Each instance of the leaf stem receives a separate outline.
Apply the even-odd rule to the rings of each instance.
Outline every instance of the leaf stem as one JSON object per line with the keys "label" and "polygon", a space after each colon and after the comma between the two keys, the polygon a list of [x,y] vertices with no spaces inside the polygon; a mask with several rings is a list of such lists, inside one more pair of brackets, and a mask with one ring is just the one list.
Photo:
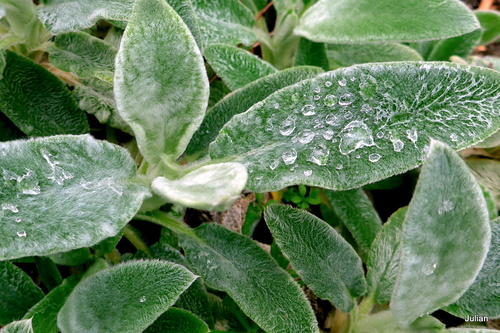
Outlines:
{"label": "leaf stem", "polygon": [[359,307],[358,313],[359,315],[359,319],[361,319],[367,316],[370,312],[374,304],[374,301],[372,297],[371,296],[367,296],[360,302]]}
{"label": "leaf stem", "polygon": [[126,239],[129,240],[136,249],[141,251],[145,253],[148,257],[148,258],[152,258],[152,256],[148,246],[147,245],[141,238],[138,233],[137,230],[130,225],[126,225],[124,229],[124,234],[123,234]]}
{"label": "leaf stem", "polygon": [[199,237],[197,237],[192,229],[181,221],[173,217],[166,213],[157,210],[157,211],[150,212],[142,214],[136,214],[135,219],[151,222],[170,229],[178,233],[184,234],[203,242]]}

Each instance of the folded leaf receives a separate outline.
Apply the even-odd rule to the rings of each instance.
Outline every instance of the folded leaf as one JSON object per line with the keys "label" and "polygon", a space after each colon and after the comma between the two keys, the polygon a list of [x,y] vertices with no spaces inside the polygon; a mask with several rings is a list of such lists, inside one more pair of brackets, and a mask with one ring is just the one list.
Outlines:
{"label": "folded leaf", "polygon": [[6,261],[0,261],[0,310],[0,325],[5,325],[13,321],[21,319],[29,309],[44,297],[44,294],[40,288],[36,286],[29,276],[22,270],[10,262]]}
{"label": "folded leaf", "polygon": [[0,110],[18,127],[26,134],[30,136],[46,136],[60,134],[81,134],[89,132],[89,126],[84,112],[78,108],[75,101],[66,87],[58,78],[39,65],[24,57],[7,50],[5,55],[6,63],[3,73],[3,77],[0,81]]}
{"label": "folded leaf", "polygon": [[171,308],[164,313],[150,326],[143,333],[161,333],[165,332],[174,333],[207,333],[210,331],[207,325],[197,317],[188,311],[176,308]]}
{"label": "folded leaf", "polygon": [[139,209],[144,198],[149,195],[146,188],[132,182],[135,172],[135,165],[125,149],[107,142],[102,142],[86,136],[58,136],[22,141],[12,141],[0,144],[0,169],[3,174],[3,180],[0,184],[1,219],[0,236],[0,260],[35,255],[45,255],[90,246],[106,238],[116,235]]}
{"label": "folded leaf", "polygon": [[376,302],[380,304],[389,303],[399,270],[399,263],[401,254],[400,245],[402,227],[407,209],[406,207],[400,209],[394,213],[384,225],[372,244],[368,258],[367,265],[367,271],[368,294]]}
{"label": "folded leaf", "polygon": [[213,44],[205,48],[204,55],[209,63],[231,90],[235,90],[241,88],[246,85],[263,77],[277,72],[276,68],[247,51],[236,47],[220,44]]}
{"label": "folded leaf", "polygon": [[428,150],[429,138],[439,139],[458,149],[466,147],[489,136],[500,127],[500,73],[488,69],[445,63],[402,63],[368,64],[339,69],[279,90],[251,108],[246,112],[235,116],[224,126],[216,140],[210,145],[210,156],[215,160],[243,162],[249,173],[248,189],[258,192],[278,190],[290,185],[302,184],[338,190],[356,188],[414,168],[420,164]]}
{"label": "folded leaf", "polygon": [[366,283],[361,260],[353,248],[331,227],[325,222],[311,214],[288,206],[280,205],[270,205],[265,212],[265,217],[267,224],[280,248],[290,261],[297,273],[314,293],[319,297],[330,301],[337,307],[346,313],[352,310],[354,306],[354,298],[363,295],[366,290]]}
{"label": "folded leaf", "polygon": [[443,309],[457,316],[464,318],[478,316],[492,318],[496,318],[500,317],[500,260],[500,217],[491,222],[492,235],[490,248],[481,270],[471,286],[468,289],[456,302]]}
{"label": "folded leaf", "polygon": [[444,0],[437,3],[433,0],[408,0],[404,1],[392,0],[381,0],[374,2],[370,0],[321,0],[309,8],[302,16],[299,25],[294,32],[299,35],[317,42],[338,43],[358,43],[380,41],[415,41],[439,39],[457,36],[467,33],[480,27],[476,18],[460,0]]}
{"label": "folded leaf", "polygon": [[65,333],[83,332],[87,333],[116,332],[140,333],[153,323],[157,318],[171,306],[180,295],[197,277],[182,266],[164,261],[129,261],[127,262],[98,272],[79,283],[68,298],[58,315],[58,326]]}
{"label": "folded leaf", "polygon": [[169,202],[179,204],[185,206],[203,210],[212,210],[223,211],[229,208],[239,196],[245,185],[247,180],[247,172],[245,167],[238,163],[223,163],[207,165],[199,168],[176,180],[172,180],[162,177],[154,179],[151,186],[154,193],[155,193]]}
{"label": "folded leaf", "polygon": [[173,160],[180,156],[186,147],[193,133],[202,121],[207,103],[209,90],[204,63],[196,43],[184,22],[164,0],[137,0],[133,13],[122,40],[121,47],[117,56],[115,76],[115,95],[117,106],[121,116],[134,131],[141,153],[150,163],[159,163],[161,154],[166,154]]}
{"label": "folded leaf", "polygon": [[245,236],[232,232],[222,226],[214,224],[205,224],[195,229],[195,233],[200,239],[185,235],[180,235],[181,245],[185,251],[188,260],[193,269],[204,278],[209,287],[226,292],[252,320],[268,333],[290,332],[313,333],[319,333],[314,315],[304,295],[298,286],[286,272],[279,268],[276,262],[254,242]]}
{"label": "folded leaf", "polygon": [[401,257],[399,265],[400,269],[391,300],[391,308],[398,323],[406,328],[421,315],[432,312],[455,301],[464,293],[474,280],[479,272],[488,252],[491,234],[487,208],[481,189],[458,154],[442,143],[433,141],[405,218],[401,239]]}

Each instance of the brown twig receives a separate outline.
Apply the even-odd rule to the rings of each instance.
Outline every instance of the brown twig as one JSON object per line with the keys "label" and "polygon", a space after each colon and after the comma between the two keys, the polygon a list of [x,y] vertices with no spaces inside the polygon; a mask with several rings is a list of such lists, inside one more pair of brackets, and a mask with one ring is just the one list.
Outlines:
{"label": "brown twig", "polygon": [[481,0],[481,1],[478,7],[478,10],[491,10],[495,1],[496,0]]}
{"label": "brown twig", "polygon": [[256,22],[261,18],[273,4],[273,1],[272,1],[268,3],[256,16],[255,20]]}
{"label": "brown twig", "polygon": [[217,79],[218,75],[216,74],[212,76],[209,81],[209,84],[211,84]]}

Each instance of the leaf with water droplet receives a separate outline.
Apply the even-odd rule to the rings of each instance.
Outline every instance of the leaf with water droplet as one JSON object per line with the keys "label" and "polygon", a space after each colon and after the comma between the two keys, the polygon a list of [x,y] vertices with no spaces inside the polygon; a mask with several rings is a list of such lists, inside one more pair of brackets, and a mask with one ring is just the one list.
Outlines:
{"label": "leaf with water droplet", "polygon": [[[192,273],[182,266],[164,261],[130,261],[98,272],[79,283],[68,298],[58,316],[58,326],[62,331],[75,333],[82,332],[123,332],[138,333],[142,332],[149,326],[164,312],[175,303],[176,299],[191,285],[196,278]],[[145,301],[140,303],[140,299]]]}
{"label": "leaf with water droplet", "polygon": [[463,318],[478,316],[493,318],[498,318],[500,314],[500,282],[500,217],[491,222],[492,235],[490,248],[484,263],[478,275],[472,284],[464,294],[454,303],[444,308],[444,310],[452,314]]}
{"label": "leaf with water droplet", "polygon": [[36,286],[29,276],[22,270],[10,262],[6,261],[0,261],[0,288],[2,291],[2,297],[0,297],[0,320],[0,325],[5,325],[15,320],[20,320],[29,309],[44,297],[44,294],[40,288]]}
{"label": "leaf with water droplet", "polygon": [[[430,138],[438,139],[458,150],[474,144],[495,132],[500,126],[500,73],[487,69],[447,63],[432,63],[406,62],[399,63],[367,64],[338,69],[281,89],[250,108],[247,112],[236,115],[222,128],[218,137],[210,146],[210,156],[216,160],[241,162],[254,172],[249,175],[248,189],[260,192],[279,190],[290,185],[302,184],[340,190],[355,188],[407,171],[422,164]],[[292,148],[297,151],[296,167],[292,170],[282,163],[271,170],[269,166],[276,158]],[[297,133],[303,133],[307,130],[317,133],[309,143],[303,144],[294,138]],[[269,123],[287,128],[284,135],[278,130],[264,130]],[[327,128],[335,132],[331,140],[326,141],[322,134]],[[375,163],[368,158],[373,153],[382,157]],[[313,170],[312,176],[304,177],[303,170]],[[335,96],[337,100],[333,107],[328,96]],[[452,133],[462,133],[453,141]],[[343,165],[344,169],[335,169],[336,165]],[[318,100],[313,97],[319,94],[323,97]],[[278,102],[279,110],[273,107]]]}
{"label": "leaf with water droplet", "polygon": [[295,270],[313,292],[319,297],[330,301],[344,312],[350,312],[354,306],[354,298],[361,296],[366,291],[366,284],[360,258],[352,247],[331,227],[327,223],[308,213],[288,206],[280,205],[270,205],[265,212],[266,222],[280,248],[289,259]]}
{"label": "leaf with water droplet", "polygon": [[117,55],[114,85],[116,103],[121,116],[133,130],[140,150],[145,159],[152,163],[159,163],[161,154],[165,154],[174,160],[183,153],[191,137],[203,119],[208,100],[209,86],[203,59],[194,39],[186,25],[174,10],[164,0],[138,0],[134,6],[134,10],[123,36],[120,49]]}
{"label": "leaf with water droplet", "polygon": [[406,214],[401,237],[401,256],[398,276],[391,300],[391,308],[398,323],[405,328],[422,314],[432,312],[459,299],[475,279],[482,266],[489,248],[491,233],[487,208],[481,189],[458,154],[442,143],[433,141],[421,172],[413,197]]}
{"label": "leaf with water droplet", "polygon": [[457,36],[471,31],[480,28],[478,21],[469,9],[462,3],[456,0],[442,0],[437,3],[433,0],[403,1],[380,0],[375,2],[368,0],[346,0],[342,1],[330,0],[322,0],[307,9],[301,18],[299,25],[293,30],[296,34],[317,42],[338,43],[357,43],[381,41],[410,41],[431,40]]}
{"label": "leaf with water droplet", "polygon": [[258,79],[277,72],[277,69],[270,64],[262,60],[253,54],[243,49],[227,45],[219,44],[213,44],[205,48],[204,55],[209,63],[231,90],[236,90]]}
{"label": "leaf with water droplet", "polygon": [[[144,198],[149,195],[147,188],[133,182],[136,170],[133,160],[125,149],[107,142],[98,141],[89,136],[56,136],[25,141],[21,140],[0,143],[0,149],[7,154],[0,161],[0,170],[7,170],[6,177],[16,178],[0,184],[0,200],[3,204],[0,232],[0,260],[37,255],[46,255],[94,245],[103,239],[117,234],[139,209]],[[37,191],[28,193],[17,183],[21,184],[29,178],[37,184]],[[86,189],[82,184],[93,183],[94,187]],[[117,193],[118,188],[122,188],[122,194]]]}
{"label": "leaf with water droplet", "polygon": [[186,254],[187,259],[194,272],[202,276],[209,287],[228,293],[244,312],[248,316],[264,330],[270,333],[287,332],[318,333],[318,327],[312,311],[301,290],[288,273],[281,269],[275,261],[251,239],[243,235],[232,232],[220,225],[214,224],[204,224],[194,230],[196,236],[180,235],[180,243]]}

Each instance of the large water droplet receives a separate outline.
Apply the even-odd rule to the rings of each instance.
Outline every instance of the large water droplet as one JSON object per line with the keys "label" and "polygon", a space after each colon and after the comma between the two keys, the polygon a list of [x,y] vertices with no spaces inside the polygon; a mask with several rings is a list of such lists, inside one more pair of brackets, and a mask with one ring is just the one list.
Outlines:
{"label": "large water droplet", "polygon": [[287,151],[282,154],[282,158],[285,164],[288,165],[293,164],[297,158],[297,154],[298,155],[296,150],[292,148],[291,150]]}
{"label": "large water droplet", "polygon": [[370,154],[369,157],[369,161],[375,163],[379,161],[381,157],[379,154],[373,153],[375,154]]}
{"label": "large water droplet", "polygon": [[351,93],[346,93],[341,96],[340,95],[339,101],[339,105],[343,106],[347,106],[353,103],[355,99],[355,96]]}
{"label": "large water droplet", "polygon": [[367,100],[371,98],[376,94],[377,88],[377,82],[375,78],[371,76],[365,76],[359,85],[360,91],[360,93],[363,99]]}
{"label": "large water droplet", "polygon": [[8,210],[14,213],[18,213],[19,211],[19,209],[14,205],[10,203],[2,203],[1,208],[2,206],[2,210]]}
{"label": "large water droplet", "polygon": [[334,95],[328,94],[324,99],[324,105],[328,107],[333,107],[336,103],[336,97]]}
{"label": "large water droplet", "polygon": [[315,110],[314,112],[315,107],[314,105],[308,104],[302,107],[301,111],[304,116],[310,116],[316,114]]}
{"label": "large water droplet", "polygon": [[331,140],[334,134],[334,131],[330,129],[326,129],[323,133],[322,135],[325,140]]}
{"label": "large water droplet", "polygon": [[423,272],[425,275],[429,275],[433,274],[435,270],[437,267],[437,263],[433,263],[423,268]]}
{"label": "large water droplet", "polygon": [[309,143],[314,139],[315,135],[315,134],[312,130],[306,129],[302,131],[297,135],[297,139],[300,143],[305,144]]}
{"label": "large water droplet", "polygon": [[21,237],[26,237],[27,235],[26,231],[18,231],[17,234],[18,237],[23,238]]}
{"label": "large water droplet", "polygon": [[340,139],[339,148],[340,152],[344,155],[346,155],[360,148],[367,146],[374,146],[375,144],[373,140],[372,132],[364,122],[355,120],[351,122],[343,128],[343,129],[339,134]]}
{"label": "large water droplet", "polygon": [[415,128],[411,128],[413,129],[406,130],[407,138],[415,144],[418,139],[418,133],[416,129]]}
{"label": "large water droplet", "polygon": [[326,123],[331,126],[339,126],[340,124],[340,118],[337,116],[333,114],[328,114],[325,119]]}
{"label": "large water droplet", "polygon": [[390,139],[393,145],[393,147],[394,151],[399,152],[401,152],[404,147],[404,144],[402,140],[396,139],[391,136]]}
{"label": "large water droplet", "polygon": [[438,209],[438,214],[441,215],[447,212],[449,212],[453,210],[454,206],[453,202],[449,200],[444,200],[442,204]]}
{"label": "large water droplet", "polygon": [[309,157],[308,160],[318,165],[322,166],[327,164],[330,153],[330,151],[324,145],[320,145],[313,148]]}
{"label": "large water droplet", "polygon": [[293,132],[295,129],[295,117],[291,116],[289,116],[281,123],[280,128],[280,134],[284,136],[288,136],[293,133]]}

